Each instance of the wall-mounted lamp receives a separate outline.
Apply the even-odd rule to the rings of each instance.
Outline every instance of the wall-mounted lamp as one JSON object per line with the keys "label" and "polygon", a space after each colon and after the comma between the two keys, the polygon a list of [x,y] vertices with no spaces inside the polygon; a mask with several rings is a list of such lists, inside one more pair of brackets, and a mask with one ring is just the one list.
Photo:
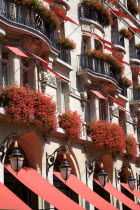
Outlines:
{"label": "wall-mounted lamp", "polygon": [[137,186],[137,189],[139,189],[140,183],[140,175],[136,173]]}
{"label": "wall-mounted lamp", "polygon": [[71,167],[69,163],[67,162],[66,158],[66,154],[67,150],[66,147],[61,147],[57,149],[52,153],[53,154],[47,156],[46,158],[47,160],[47,165],[46,172],[48,175],[49,170],[55,163],[56,158],[58,154],[63,153],[64,153],[63,157],[63,161],[59,167],[60,172],[63,179],[66,180],[68,179],[71,173]]}
{"label": "wall-mounted lamp", "polygon": [[[134,178],[132,170],[130,164],[125,164],[127,165],[123,165],[121,169],[117,170],[115,169],[116,184],[116,188],[119,181],[123,182],[127,182],[130,189],[133,190],[134,190],[135,186],[135,183],[136,179]],[[127,176],[124,170],[126,169],[126,167],[129,174],[128,179]]]}
{"label": "wall-mounted lamp", "polygon": [[95,165],[97,162],[100,162],[100,170],[98,174],[97,175],[99,181],[102,186],[104,187],[107,181],[107,174],[103,168],[103,159],[101,158],[96,158],[94,159],[89,163],[86,162],[86,171],[89,177],[94,171]]}
{"label": "wall-mounted lamp", "polygon": [[17,173],[22,167],[24,158],[24,155],[22,154],[21,153],[18,149],[18,145],[17,141],[15,141],[19,136],[15,133],[11,133],[13,134],[10,134],[4,139],[0,145],[0,162],[2,163],[4,158],[6,154],[8,149],[12,143],[13,143],[15,140],[14,148],[15,148],[12,153],[13,154],[9,155],[9,158],[12,169]]}

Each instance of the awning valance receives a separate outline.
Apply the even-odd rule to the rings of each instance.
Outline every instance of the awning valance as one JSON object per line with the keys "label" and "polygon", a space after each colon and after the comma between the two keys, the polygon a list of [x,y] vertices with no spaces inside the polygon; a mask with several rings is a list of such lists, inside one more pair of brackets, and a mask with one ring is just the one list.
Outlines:
{"label": "awning valance", "polygon": [[106,99],[100,92],[99,92],[95,90],[90,90],[91,92],[101,99],[107,100]]}
{"label": "awning valance", "polygon": [[16,47],[9,46],[5,46],[17,55],[23,57],[28,57],[28,56],[24,54],[21,50]]}
{"label": "awning valance", "polygon": [[70,82],[70,80],[56,72],[48,66],[48,64],[45,60],[38,56],[34,54],[27,50],[26,49],[27,52],[39,60],[41,65],[47,69],[51,72],[56,76],[61,79],[66,80],[64,81]]}
{"label": "awning valance", "polygon": [[35,169],[31,168],[23,168],[16,174],[12,169],[10,165],[5,165],[5,168],[12,174],[21,182],[31,190],[35,193],[41,197],[46,201],[58,209],[65,210],[73,210],[71,209],[78,210],[83,210],[83,208],[76,203],[65,195],[60,191],[52,185],[38,173]]}
{"label": "awning valance", "polygon": [[60,12],[55,12],[57,15],[66,21],[68,21],[77,25],[79,25],[77,23],[67,16],[64,15],[59,13]]}
{"label": "awning valance", "polygon": [[11,191],[4,185],[1,182],[0,185],[0,209],[14,209],[21,210],[19,209],[26,210],[30,210],[32,209],[28,206],[20,199]]}
{"label": "awning valance", "polygon": [[[140,207],[140,206],[133,201],[121,192],[110,183],[108,181],[104,187],[104,189],[120,201],[124,204],[131,209],[136,210],[138,210]],[[99,182],[95,179],[93,180],[102,187]]]}
{"label": "awning valance", "polygon": [[134,190],[133,191],[129,189],[131,188],[128,187],[128,184],[124,183],[120,183],[121,185],[122,186],[135,196],[140,199],[140,192],[134,188]]}
{"label": "awning valance", "polygon": [[58,172],[54,172],[54,175],[61,180],[65,184],[74,191],[82,197],[87,201],[97,208],[101,210],[113,210],[117,209],[108,202],[101,197],[92,190],[89,188],[75,176],[71,174],[69,178],[66,183],[63,179],[62,180],[60,173]]}
{"label": "awning valance", "polygon": [[125,18],[130,19],[129,17],[122,12],[115,10],[112,9],[112,10],[117,16]]}
{"label": "awning valance", "polygon": [[107,46],[104,46],[104,49],[106,49],[112,52],[117,55],[120,54],[119,52]]}

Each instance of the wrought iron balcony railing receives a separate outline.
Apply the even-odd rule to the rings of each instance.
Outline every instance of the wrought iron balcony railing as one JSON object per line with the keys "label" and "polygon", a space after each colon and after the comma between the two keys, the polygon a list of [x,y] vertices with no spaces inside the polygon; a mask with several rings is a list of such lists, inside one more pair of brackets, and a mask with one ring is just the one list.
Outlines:
{"label": "wrought iron balcony railing", "polygon": [[120,33],[121,32],[115,31],[111,31],[111,40],[114,45],[121,45],[119,46],[125,47],[124,38]]}
{"label": "wrought iron balcony railing", "polygon": [[56,44],[56,49],[60,50],[59,51],[58,58],[70,65],[71,65],[71,55],[70,50],[64,49],[66,48],[61,47],[61,45]]}
{"label": "wrought iron balcony railing", "polygon": [[129,48],[130,50],[130,58],[137,59],[139,59],[140,61],[140,50],[135,47],[131,47]]}
{"label": "wrought iron balcony railing", "polygon": [[121,92],[122,95],[126,97],[128,96],[127,93],[127,89],[119,80],[119,87],[120,87],[122,91]]}
{"label": "wrought iron balcony railing", "polygon": [[98,12],[97,10],[94,10],[84,5],[85,6],[82,5],[79,9],[79,13],[80,17],[89,19],[94,21],[101,25],[103,27],[104,27],[102,17]]}
{"label": "wrought iron balcony railing", "polygon": [[101,60],[94,58],[92,58],[84,54],[80,54],[82,55],[78,55],[79,61],[79,70],[88,69],[93,72],[108,76],[116,80],[117,83],[118,79],[116,76],[115,71],[110,64]]}
{"label": "wrought iron balcony railing", "polygon": [[133,91],[133,98],[131,99],[136,100],[140,100],[140,89],[138,88],[134,88]]}

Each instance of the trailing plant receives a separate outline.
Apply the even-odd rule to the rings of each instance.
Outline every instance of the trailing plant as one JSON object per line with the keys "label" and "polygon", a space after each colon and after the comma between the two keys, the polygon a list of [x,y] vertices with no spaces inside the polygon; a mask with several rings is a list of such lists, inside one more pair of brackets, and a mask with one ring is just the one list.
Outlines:
{"label": "trailing plant", "polygon": [[56,14],[51,10],[46,8],[43,4],[43,3],[37,0],[9,0],[9,2],[12,2],[20,6],[22,6],[38,14],[47,24],[51,29],[51,30],[55,30],[60,28],[60,21]]}
{"label": "trailing plant", "polygon": [[124,86],[128,88],[129,87],[133,84],[132,81],[125,76],[121,78],[121,81]]}
{"label": "trailing plant", "polygon": [[132,34],[128,29],[124,28],[120,30],[120,34],[124,37],[129,40],[132,38]]}
{"label": "trailing plant", "polygon": [[87,135],[91,137],[93,141],[93,145],[100,148],[105,148],[105,149],[113,154],[118,154],[123,155],[123,153],[125,149],[125,138],[124,133],[122,129],[118,124],[110,122],[98,120],[99,121],[91,121],[91,122],[87,124]]}
{"label": "trailing plant", "polygon": [[31,122],[35,114],[36,115],[37,115],[42,123],[43,126],[45,126],[46,132],[50,132],[51,133],[55,131],[56,131],[57,126],[56,111],[56,104],[53,102],[51,97],[47,96],[40,92],[36,90],[31,90],[28,86],[24,87],[19,87],[15,85],[11,86],[8,86],[3,89],[0,90],[0,106],[3,106],[6,111],[7,115],[9,116],[11,120],[16,121]]}
{"label": "trailing plant", "polygon": [[58,44],[59,44],[64,48],[70,50],[72,50],[76,48],[76,44],[72,41],[74,40],[70,40],[69,38],[63,36],[63,37],[58,38],[56,39]]}
{"label": "trailing plant", "polygon": [[82,121],[80,115],[78,115],[77,111],[66,110],[63,114],[59,116],[59,124],[61,128],[65,129],[67,138],[71,140],[77,139],[81,137],[82,127]]}
{"label": "trailing plant", "polygon": [[137,153],[137,145],[136,140],[133,135],[129,134],[127,134],[126,136],[125,134],[126,149],[126,156],[127,158],[136,159]]}
{"label": "trailing plant", "polygon": [[123,64],[118,61],[118,59],[117,59],[111,55],[109,54],[104,53],[101,51],[94,50],[90,51],[88,51],[90,50],[86,51],[87,55],[93,58],[98,58],[96,59],[102,60],[110,64],[115,71],[116,73],[117,74],[122,76],[124,72],[124,68]]}
{"label": "trailing plant", "polygon": [[102,4],[99,2],[91,0],[82,0],[82,4],[89,7],[90,8],[96,10],[100,15],[102,17],[104,26],[106,26],[106,27],[110,25],[111,25],[112,21],[112,17],[107,7],[106,7]]}
{"label": "trailing plant", "polygon": [[128,10],[129,10],[131,14],[135,16],[136,15],[140,12],[140,9],[137,5],[135,1],[136,0],[129,0],[128,3]]}

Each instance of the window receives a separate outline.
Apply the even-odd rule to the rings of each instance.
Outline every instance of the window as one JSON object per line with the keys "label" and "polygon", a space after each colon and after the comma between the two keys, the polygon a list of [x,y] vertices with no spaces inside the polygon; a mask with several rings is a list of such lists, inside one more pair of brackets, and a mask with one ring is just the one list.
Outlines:
{"label": "window", "polygon": [[126,115],[125,111],[119,109],[119,123],[122,128],[124,133],[126,133]]}
{"label": "window", "polygon": [[91,49],[91,44],[90,40],[92,40],[88,37],[83,37],[82,44],[82,53],[83,55],[88,48],[88,50]]}
{"label": "window", "polygon": [[58,80],[57,85],[57,106],[58,112],[65,112],[65,110],[69,108],[69,87],[68,83],[64,82],[60,80]]}
{"label": "window", "polygon": [[100,120],[107,120],[108,114],[108,113],[107,106],[108,108],[106,101],[107,100],[101,99],[100,98],[99,107],[99,112]]}
{"label": "window", "polygon": [[2,51],[2,55],[1,58],[2,56],[1,63],[1,70],[2,68],[1,73],[2,77],[1,77],[2,79],[1,84],[2,82],[2,86],[8,85],[9,81],[9,69],[8,60],[9,56],[8,58],[8,52],[4,51]]}

